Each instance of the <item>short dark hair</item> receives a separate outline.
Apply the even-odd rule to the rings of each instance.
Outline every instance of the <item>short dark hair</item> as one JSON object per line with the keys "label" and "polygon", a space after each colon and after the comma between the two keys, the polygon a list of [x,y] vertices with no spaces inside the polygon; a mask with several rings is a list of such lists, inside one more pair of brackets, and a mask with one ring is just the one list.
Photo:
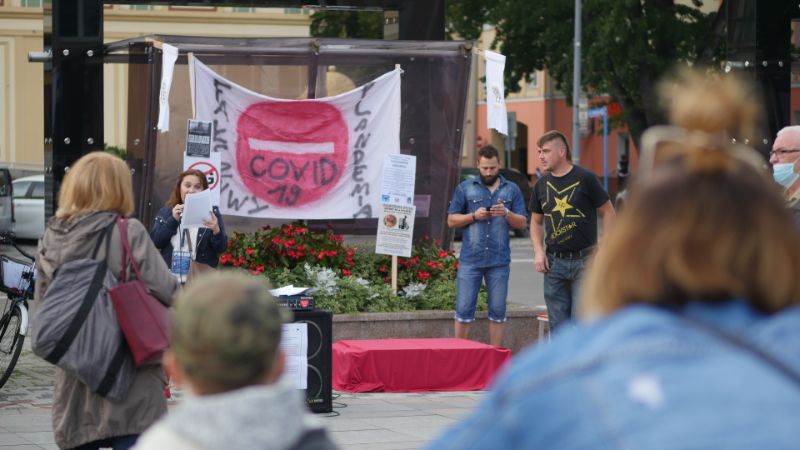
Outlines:
{"label": "short dark hair", "polygon": [[571,161],[571,152],[569,144],[565,135],[557,130],[550,130],[542,135],[537,142],[537,146],[540,148],[546,143],[550,142],[554,140],[560,140],[564,144],[566,151],[566,158]]}
{"label": "short dark hair", "polygon": [[491,145],[487,145],[479,149],[478,154],[478,158],[484,158],[488,159],[497,158],[499,162],[499,153],[498,149]]}

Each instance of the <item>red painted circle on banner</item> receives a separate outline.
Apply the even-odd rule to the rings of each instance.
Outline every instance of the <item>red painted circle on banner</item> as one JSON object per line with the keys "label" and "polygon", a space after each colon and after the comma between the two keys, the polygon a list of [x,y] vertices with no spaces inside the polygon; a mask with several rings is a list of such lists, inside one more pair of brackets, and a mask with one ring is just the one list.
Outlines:
{"label": "red painted circle on banner", "polygon": [[334,106],[321,102],[288,102],[263,102],[252,104],[241,115],[237,124],[237,170],[241,179],[254,195],[269,204],[282,207],[301,206],[317,201],[330,192],[338,183],[343,173],[348,156],[349,130],[341,112]]}
{"label": "red painted circle on banner", "polygon": [[207,162],[200,161],[193,164],[189,166],[189,170],[198,170],[204,173],[208,181],[209,189],[214,189],[218,185],[220,177],[219,172],[217,168],[211,164]]}

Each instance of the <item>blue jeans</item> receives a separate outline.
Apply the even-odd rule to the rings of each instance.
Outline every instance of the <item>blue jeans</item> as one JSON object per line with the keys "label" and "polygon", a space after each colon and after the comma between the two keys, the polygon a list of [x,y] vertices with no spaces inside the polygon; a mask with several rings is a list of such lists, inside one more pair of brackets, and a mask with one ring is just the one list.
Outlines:
{"label": "blue jeans", "polygon": [[472,267],[468,265],[459,265],[457,275],[455,320],[462,323],[470,323],[474,321],[478,294],[483,280],[485,279],[488,296],[488,317],[491,321],[502,323],[506,321],[506,301],[510,269],[509,265],[490,267]]}
{"label": "blue jeans", "polygon": [[549,271],[544,274],[544,296],[549,318],[550,331],[555,331],[562,322],[571,318],[577,309],[579,285],[586,259],[567,259],[557,258],[552,255],[548,254]]}
{"label": "blue jeans", "polygon": [[114,450],[128,450],[135,444],[139,436],[140,435],[125,435],[91,442],[72,449],[70,450],[97,450],[103,448],[111,448]]}

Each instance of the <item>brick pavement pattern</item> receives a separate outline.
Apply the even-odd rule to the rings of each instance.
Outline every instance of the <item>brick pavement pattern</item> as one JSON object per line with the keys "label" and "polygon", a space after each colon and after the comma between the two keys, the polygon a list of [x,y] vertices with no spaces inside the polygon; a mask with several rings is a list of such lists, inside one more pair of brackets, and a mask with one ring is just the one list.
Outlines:
{"label": "brick pavement pattern", "polygon": [[[318,415],[324,422],[333,440],[344,450],[393,450],[422,448],[447,427],[472,410],[478,401],[484,396],[485,392],[444,392],[440,393],[390,393],[360,394],[334,393],[334,413]],[[32,353],[28,336],[22,354],[10,379],[0,391],[0,450],[25,450],[58,449],[54,442],[50,415],[54,374],[54,367]],[[183,396],[179,388],[172,387],[171,405],[177,404]]]}

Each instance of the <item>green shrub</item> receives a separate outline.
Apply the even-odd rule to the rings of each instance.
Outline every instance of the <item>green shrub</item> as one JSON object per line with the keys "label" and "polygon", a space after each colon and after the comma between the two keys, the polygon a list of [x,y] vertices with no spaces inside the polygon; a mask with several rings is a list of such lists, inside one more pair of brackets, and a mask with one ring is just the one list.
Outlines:
{"label": "green shrub", "polygon": [[[220,264],[224,267],[243,269],[256,276],[266,276],[274,287],[290,285],[313,287],[316,306],[334,313],[379,312],[432,309],[453,310],[455,303],[455,281],[458,262],[453,252],[442,248],[439,242],[426,237],[414,246],[410,258],[398,258],[398,294],[391,291],[391,257],[375,254],[372,246],[344,246],[342,236],[331,231],[315,232],[300,224],[291,224],[275,228],[268,227],[253,233],[235,233],[230,237],[228,249],[220,258]],[[482,290],[479,296],[478,309],[486,309],[486,293]]]}

